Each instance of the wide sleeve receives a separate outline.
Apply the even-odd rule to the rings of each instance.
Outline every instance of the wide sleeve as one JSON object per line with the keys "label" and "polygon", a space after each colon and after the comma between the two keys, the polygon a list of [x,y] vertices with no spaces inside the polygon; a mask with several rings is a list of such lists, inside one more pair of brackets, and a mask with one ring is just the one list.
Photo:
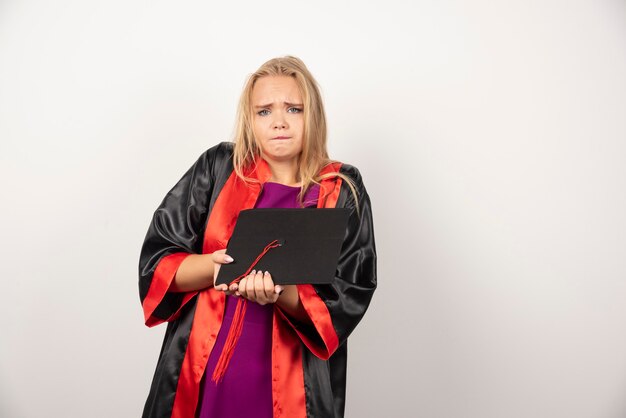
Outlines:
{"label": "wide sleeve", "polygon": [[204,152],[168,193],[154,213],[141,250],[139,264],[139,291],[146,325],[150,327],[175,319],[183,306],[199,292],[172,292],[168,291],[178,269],[183,260],[191,254],[200,254],[202,250],[203,233],[208,215],[209,201],[214,184],[213,168],[218,145]]}
{"label": "wide sleeve", "polygon": [[359,172],[355,167],[350,166],[347,173],[354,181],[358,194],[358,212],[353,194],[348,191],[345,207],[350,209],[347,231],[341,251],[335,276],[331,284],[317,285],[297,285],[300,299],[313,325],[304,325],[288,321],[306,346],[319,358],[328,359],[346,340],[365,314],[377,285],[376,264],[376,254],[371,203]]}

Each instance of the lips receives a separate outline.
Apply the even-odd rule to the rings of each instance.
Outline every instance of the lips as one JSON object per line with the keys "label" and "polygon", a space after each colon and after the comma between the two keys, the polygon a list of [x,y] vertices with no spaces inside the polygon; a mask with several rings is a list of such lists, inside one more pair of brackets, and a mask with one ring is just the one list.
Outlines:
{"label": "lips", "polygon": [[271,139],[274,139],[279,140],[286,139],[290,139],[290,137],[284,136],[278,136]]}

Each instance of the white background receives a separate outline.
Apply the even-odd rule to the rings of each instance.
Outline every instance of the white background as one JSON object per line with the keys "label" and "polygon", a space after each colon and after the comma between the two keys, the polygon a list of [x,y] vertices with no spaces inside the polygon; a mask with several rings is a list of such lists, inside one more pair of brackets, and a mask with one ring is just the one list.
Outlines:
{"label": "white background", "polygon": [[144,327],[137,286],[138,254],[151,217],[164,195],[206,148],[232,138],[236,104],[246,77],[268,59],[288,53],[302,58],[322,86],[328,117],[331,156],[360,168],[372,200],[379,260],[379,288],[364,319],[350,339],[347,417],[506,418],[618,418],[626,416],[626,3],[617,0],[421,1],[210,2],[162,1],[4,1],[0,2],[0,166],[1,173],[0,412],[1,417],[139,417],[146,398],[165,329]]}

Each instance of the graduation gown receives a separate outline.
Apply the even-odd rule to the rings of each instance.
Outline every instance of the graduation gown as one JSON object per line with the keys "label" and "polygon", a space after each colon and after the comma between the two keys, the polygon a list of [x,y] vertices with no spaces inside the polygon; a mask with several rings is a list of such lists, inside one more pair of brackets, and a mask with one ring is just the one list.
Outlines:
{"label": "graduation gown", "polygon": [[[198,291],[178,293],[167,292],[179,266],[189,254],[211,253],[226,247],[240,210],[253,208],[261,190],[261,185],[246,183],[237,177],[233,169],[233,143],[223,142],[204,152],[165,197],[153,216],[141,250],[139,265],[139,291],[146,325],[150,327],[166,322],[167,327],[152,383],[142,417],[159,417],[194,418],[198,403],[201,379],[222,323],[226,296],[212,287]],[[332,163],[323,168],[322,173],[339,171],[354,180],[358,194],[358,212],[350,188],[339,178],[326,179],[321,183],[318,207],[343,207],[351,209],[346,233],[334,279],[330,285],[297,285],[298,295],[313,324],[306,325],[293,321],[278,306],[274,306],[272,333],[272,393],[274,417],[343,417],[345,402],[347,339],[365,313],[376,287],[376,255],[370,202],[359,171],[348,164]],[[272,176],[267,162],[260,158],[245,174],[264,183]]]}

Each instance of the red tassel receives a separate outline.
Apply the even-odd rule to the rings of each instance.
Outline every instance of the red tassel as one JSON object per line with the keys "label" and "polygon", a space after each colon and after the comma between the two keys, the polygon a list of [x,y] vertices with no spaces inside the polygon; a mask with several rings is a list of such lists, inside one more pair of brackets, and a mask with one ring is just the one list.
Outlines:
{"label": "red tassel", "polygon": [[215,383],[219,383],[223,377],[234,352],[235,347],[242,332],[244,319],[247,307],[247,300],[240,298],[237,303],[236,309],[226,341],[213,373],[212,379]]}
{"label": "red tassel", "polygon": [[[237,303],[235,312],[228,335],[212,376],[212,379],[216,384],[220,382],[224,376],[229,363],[243,329],[244,319],[247,307],[247,300],[241,297]],[[240,281],[242,278],[246,277],[253,268],[266,253],[271,249],[281,245],[277,239],[269,243],[244,273],[233,280],[229,286]]]}

